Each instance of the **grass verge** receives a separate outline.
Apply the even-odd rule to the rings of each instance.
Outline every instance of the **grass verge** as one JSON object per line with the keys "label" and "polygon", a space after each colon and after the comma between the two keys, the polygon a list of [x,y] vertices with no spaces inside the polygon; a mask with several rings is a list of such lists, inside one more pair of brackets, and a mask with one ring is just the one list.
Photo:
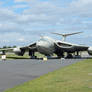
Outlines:
{"label": "grass verge", "polygon": [[[24,54],[23,56],[19,56],[13,53],[7,53],[6,55],[7,59],[30,59],[30,55],[29,57],[28,53]],[[37,52],[36,51],[35,56],[37,56],[37,58],[41,58],[45,57],[45,56]],[[3,55],[0,55],[0,59],[1,57]]]}
{"label": "grass verge", "polygon": [[41,77],[31,81],[25,83],[21,85],[16,86],[15,88],[9,89],[6,91],[4,92],[92,92],[92,60],[84,60],[86,61],[76,63],[76,64],[71,65],[55,71],[51,73],[45,74],[47,75],[41,76]]}
{"label": "grass verge", "polygon": [[13,53],[11,54],[7,54],[6,57],[7,55],[7,59],[29,59],[31,58],[27,55],[29,54],[24,54],[24,56],[19,56]]}

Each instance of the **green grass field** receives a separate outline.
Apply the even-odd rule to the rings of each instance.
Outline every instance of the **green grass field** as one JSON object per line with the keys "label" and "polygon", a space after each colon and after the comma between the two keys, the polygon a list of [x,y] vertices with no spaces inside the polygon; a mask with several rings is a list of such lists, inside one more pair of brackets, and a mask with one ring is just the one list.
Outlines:
{"label": "green grass field", "polygon": [[51,73],[45,74],[47,75],[41,76],[41,77],[31,81],[25,83],[21,85],[16,86],[15,88],[9,89],[6,91],[4,92],[92,92],[92,60],[86,60],[82,62],[79,62],[75,64],[62,68]]}
{"label": "green grass field", "polygon": [[[7,59],[30,59],[30,55],[29,57],[28,53],[24,54],[23,56],[19,56],[13,53],[7,53],[6,55]],[[45,56],[37,52],[36,51],[35,56],[37,56],[37,58],[41,58],[45,57]],[[0,54],[0,56],[1,56],[1,55]]]}
{"label": "green grass field", "polygon": [[7,59],[29,59],[30,57],[26,54],[23,56],[19,56],[13,53],[11,54],[6,54]]}
{"label": "green grass field", "polygon": [[[13,53],[8,53],[7,55],[6,53],[7,59],[30,59],[30,55],[29,57],[28,53],[24,54],[23,56],[19,56]],[[37,58],[42,58],[46,57],[46,56],[37,52],[36,51],[35,56],[37,56]],[[57,56],[55,54],[52,56]]]}

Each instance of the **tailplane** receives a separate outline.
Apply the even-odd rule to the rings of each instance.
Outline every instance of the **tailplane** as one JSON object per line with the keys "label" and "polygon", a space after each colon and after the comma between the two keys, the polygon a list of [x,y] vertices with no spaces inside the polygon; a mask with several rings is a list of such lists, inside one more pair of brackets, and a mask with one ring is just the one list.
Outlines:
{"label": "tailplane", "polygon": [[77,34],[84,33],[82,32],[77,32],[73,33],[66,34],[56,33],[52,33],[58,35],[59,35],[63,37],[62,41],[65,41],[66,39],[66,37]]}

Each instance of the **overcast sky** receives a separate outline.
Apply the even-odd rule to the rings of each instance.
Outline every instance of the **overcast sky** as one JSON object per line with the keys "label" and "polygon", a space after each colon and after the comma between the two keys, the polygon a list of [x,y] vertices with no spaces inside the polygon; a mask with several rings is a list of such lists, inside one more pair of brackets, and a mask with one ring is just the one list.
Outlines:
{"label": "overcast sky", "polygon": [[64,33],[68,33],[80,31],[82,31],[85,33],[78,35],[69,37],[68,39],[67,37],[67,41],[75,43],[88,45],[92,45],[92,0],[0,0],[0,46],[9,45],[11,46],[15,45],[19,46],[18,45],[22,46],[23,45],[27,45],[32,43],[36,41],[40,38],[40,35],[43,35],[53,37],[54,39],[58,39],[60,40],[61,38],[62,37],[50,34],[52,32]]}

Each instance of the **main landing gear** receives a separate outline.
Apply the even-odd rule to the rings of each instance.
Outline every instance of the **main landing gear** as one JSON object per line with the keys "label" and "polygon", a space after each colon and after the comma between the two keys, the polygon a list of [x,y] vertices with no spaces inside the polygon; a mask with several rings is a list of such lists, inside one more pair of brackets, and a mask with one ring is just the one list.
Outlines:
{"label": "main landing gear", "polygon": [[69,59],[75,58],[73,59],[81,58],[81,56],[79,52],[80,51],[76,51],[74,54],[68,53],[67,54],[66,58]]}
{"label": "main landing gear", "polygon": [[81,52],[77,51],[78,52],[75,52],[74,58],[81,58]]}
{"label": "main landing gear", "polygon": [[74,56],[70,53],[67,53],[66,59],[74,58],[72,57]]}
{"label": "main landing gear", "polygon": [[37,59],[37,56],[35,56],[35,52],[34,51],[30,51],[29,53],[30,59]]}

